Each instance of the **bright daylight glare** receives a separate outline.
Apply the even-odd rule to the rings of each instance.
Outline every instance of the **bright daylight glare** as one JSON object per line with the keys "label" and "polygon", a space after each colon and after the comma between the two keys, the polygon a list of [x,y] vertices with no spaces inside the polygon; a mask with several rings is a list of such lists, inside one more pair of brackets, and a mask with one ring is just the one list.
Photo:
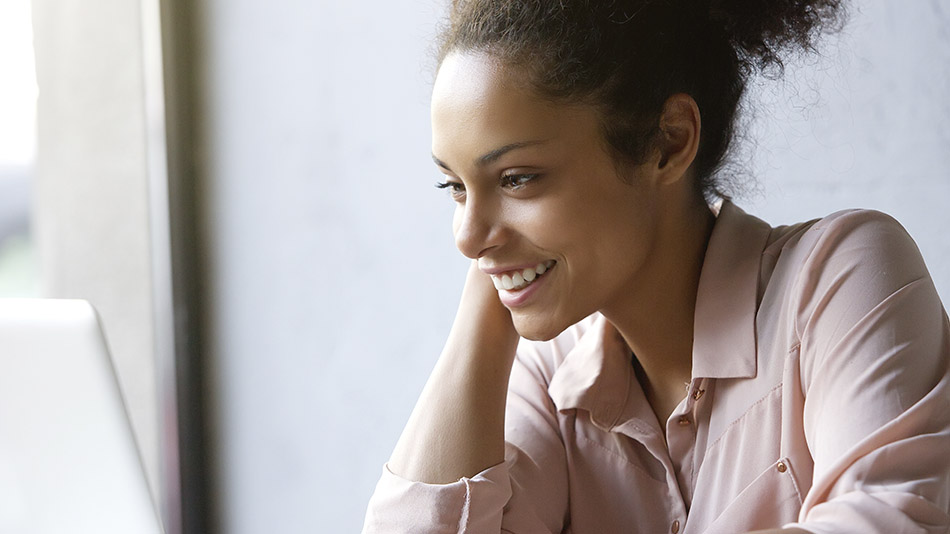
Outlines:
{"label": "bright daylight glare", "polygon": [[36,107],[37,91],[34,61],[30,0],[3,0],[0,4],[0,297],[37,296],[39,289],[38,264],[34,247],[30,237],[30,191],[34,166],[36,139]]}

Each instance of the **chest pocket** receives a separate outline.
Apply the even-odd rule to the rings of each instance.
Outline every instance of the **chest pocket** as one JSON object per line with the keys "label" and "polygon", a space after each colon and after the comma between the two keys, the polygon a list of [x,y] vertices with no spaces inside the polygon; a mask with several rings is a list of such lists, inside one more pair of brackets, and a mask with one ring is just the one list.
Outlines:
{"label": "chest pocket", "polygon": [[[756,477],[751,484],[744,488],[719,516],[706,528],[700,532],[704,534],[733,534],[740,532],[778,527],[784,524],[796,521],[802,504],[802,496],[790,460],[786,458],[782,458]],[[697,532],[687,524],[686,533]]]}

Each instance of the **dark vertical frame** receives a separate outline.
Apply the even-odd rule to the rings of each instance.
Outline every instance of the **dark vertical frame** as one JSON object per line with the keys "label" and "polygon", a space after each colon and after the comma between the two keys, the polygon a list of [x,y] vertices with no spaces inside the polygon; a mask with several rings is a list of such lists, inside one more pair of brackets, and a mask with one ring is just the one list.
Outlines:
{"label": "dark vertical frame", "polygon": [[178,501],[170,506],[179,524],[169,528],[169,534],[207,534],[217,531],[212,496],[213,486],[210,447],[211,439],[207,378],[207,361],[202,328],[206,311],[202,305],[204,262],[201,243],[203,234],[200,215],[202,174],[201,95],[202,88],[201,3],[188,0],[159,0],[160,8],[165,108],[172,307],[177,418],[178,473],[180,490]]}

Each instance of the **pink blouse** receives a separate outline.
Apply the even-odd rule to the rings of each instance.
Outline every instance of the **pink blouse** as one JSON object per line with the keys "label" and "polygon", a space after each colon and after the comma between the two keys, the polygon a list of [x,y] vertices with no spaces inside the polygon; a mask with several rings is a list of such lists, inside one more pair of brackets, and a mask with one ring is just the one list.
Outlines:
{"label": "pink blouse", "polygon": [[446,486],[407,481],[384,469],[366,515],[363,533],[414,533],[735,534],[758,529],[795,526],[817,534],[950,533],[950,324],[915,244],[895,220],[874,211],[848,211],[794,226],[773,228],[726,202],[719,214],[703,265],[695,319],[692,376],[682,401],[665,423],[667,441],[635,377],[629,350],[609,323],[596,313],[547,343],[522,341],[510,380],[506,419],[506,462]]}

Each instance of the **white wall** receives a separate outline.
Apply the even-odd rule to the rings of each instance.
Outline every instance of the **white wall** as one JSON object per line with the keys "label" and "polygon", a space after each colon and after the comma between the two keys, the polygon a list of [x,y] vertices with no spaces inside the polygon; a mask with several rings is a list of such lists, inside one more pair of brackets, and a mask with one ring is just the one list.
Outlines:
{"label": "white wall", "polygon": [[[294,0],[269,2],[209,0],[203,27],[208,46],[206,91],[208,176],[206,213],[212,242],[213,366],[217,417],[220,502],[225,533],[356,532],[360,527],[367,500],[448,331],[467,265],[453,248],[450,232],[451,202],[432,187],[438,176],[429,159],[428,96],[432,72],[427,49],[442,2],[434,0],[364,3]],[[947,142],[949,47],[941,3],[901,3],[867,0],[823,71],[764,109],[784,125],[759,124],[757,158],[747,167],[760,174],[765,195],[739,203],[777,224],[853,206],[876,207],[899,215],[921,244],[945,299],[950,299],[950,246],[943,232],[950,224]]]}

